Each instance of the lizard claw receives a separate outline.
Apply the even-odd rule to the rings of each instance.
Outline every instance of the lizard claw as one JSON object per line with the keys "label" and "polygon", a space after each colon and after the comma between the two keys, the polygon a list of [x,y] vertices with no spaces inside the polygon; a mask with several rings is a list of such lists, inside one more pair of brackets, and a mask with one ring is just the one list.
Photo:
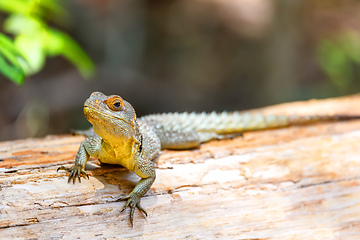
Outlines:
{"label": "lizard claw", "polygon": [[84,174],[89,180],[89,176],[88,173],[84,170],[82,166],[78,165],[74,165],[70,168],[62,166],[61,166],[57,169],[57,173],[60,170],[64,170],[70,172],[69,178],[68,179],[68,183],[70,183],[72,179],[74,185],[75,183],[76,178],[78,178],[80,184],[81,182],[81,174]]}
{"label": "lizard claw", "polygon": [[134,194],[132,194],[130,193],[129,195],[122,197],[116,200],[116,201],[120,201],[127,200],[126,204],[123,207],[121,211],[122,213],[129,205],[130,207],[130,219],[131,227],[133,227],[133,219],[135,208],[136,206],[147,218],[147,213],[145,209],[141,206],[140,201],[140,197],[138,197]]}

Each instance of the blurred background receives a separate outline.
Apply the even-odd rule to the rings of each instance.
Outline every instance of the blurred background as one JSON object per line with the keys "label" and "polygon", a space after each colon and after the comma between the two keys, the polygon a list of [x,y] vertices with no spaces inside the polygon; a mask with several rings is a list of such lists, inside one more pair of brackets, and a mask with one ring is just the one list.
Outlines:
{"label": "blurred background", "polygon": [[[139,116],[151,113],[182,111],[242,110],[291,101],[333,97],[358,93],[360,88],[360,0],[151,0],[63,0],[58,2],[66,12],[56,22],[49,17],[49,25],[66,33],[73,38],[92,60],[95,66],[93,76],[86,80],[72,63],[60,56],[48,57],[41,70],[27,77],[23,85],[19,86],[0,74],[0,140],[6,140],[68,133],[71,128],[82,129],[90,126],[82,112],[83,103],[93,91],[100,91],[108,95],[118,94],[131,103]],[[0,32],[13,36],[4,31],[4,23],[9,16],[8,12],[0,10]]]}

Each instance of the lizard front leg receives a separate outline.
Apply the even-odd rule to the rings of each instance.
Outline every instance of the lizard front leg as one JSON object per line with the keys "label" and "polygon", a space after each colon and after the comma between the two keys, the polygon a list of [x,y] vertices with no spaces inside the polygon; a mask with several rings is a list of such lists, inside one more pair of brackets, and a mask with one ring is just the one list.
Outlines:
{"label": "lizard front leg", "polygon": [[86,164],[90,156],[97,157],[99,157],[102,150],[101,145],[101,138],[97,137],[93,137],[89,138],[86,138],[81,144],[77,153],[75,160],[75,165],[69,168],[64,166],[60,166],[56,171],[63,170],[70,172],[69,178],[68,179],[68,183],[72,180],[74,184],[77,177],[79,181],[81,184],[81,174],[84,174],[89,180],[89,176],[85,169]]}
{"label": "lizard front leg", "polygon": [[147,216],[147,213],[143,207],[141,206],[140,201],[141,197],[148,191],[155,180],[156,176],[154,168],[152,162],[148,160],[142,160],[138,161],[135,167],[134,171],[141,179],[136,185],[134,189],[126,196],[120,198],[116,201],[128,200],[127,201],[123,208],[121,212],[125,210],[129,205],[130,207],[130,221],[132,228],[133,226],[133,218],[134,212],[136,207],[143,213]]}

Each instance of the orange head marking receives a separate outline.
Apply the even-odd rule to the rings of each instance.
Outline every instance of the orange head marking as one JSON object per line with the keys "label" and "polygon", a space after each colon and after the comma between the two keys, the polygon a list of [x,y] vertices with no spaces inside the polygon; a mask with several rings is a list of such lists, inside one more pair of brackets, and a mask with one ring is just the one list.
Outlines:
{"label": "orange head marking", "polygon": [[131,120],[131,128],[134,129],[135,129],[135,125],[136,121],[135,116],[132,122]]}
{"label": "orange head marking", "polygon": [[122,98],[118,97],[119,96],[114,96],[109,98],[105,101],[107,105],[111,110],[116,111],[120,111],[123,107],[123,102]]}

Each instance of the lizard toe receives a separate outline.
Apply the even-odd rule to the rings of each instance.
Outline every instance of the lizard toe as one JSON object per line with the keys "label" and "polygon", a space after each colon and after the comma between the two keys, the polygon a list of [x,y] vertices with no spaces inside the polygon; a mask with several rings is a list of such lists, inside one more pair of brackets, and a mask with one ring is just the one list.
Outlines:
{"label": "lizard toe", "polygon": [[129,195],[122,197],[121,197],[115,201],[118,201],[127,200],[121,211],[122,212],[128,207],[130,207],[130,223],[133,228],[133,220],[135,209],[136,208],[138,208],[140,212],[142,212],[146,217],[147,215],[147,213],[140,203],[140,198],[133,194],[129,194]]}
{"label": "lizard toe", "polygon": [[61,166],[57,169],[57,173],[59,170],[63,170],[66,171],[71,172],[71,169],[67,167],[63,166]]}
{"label": "lizard toe", "polygon": [[57,171],[62,170],[66,170],[64,171],[70,172],[68,179],[68,183],[73,182],[74,185],[76,181],[76,177],[78,180],[80,184],[81,182],[81,176],[82,174],[86,176],[89,180],[89,176],[88,173],[84,170],[82,166],[76,165],[74,165],[70,168],[62,166],[60,166],[57,170]]}
{"label": "lizard toe", "polygon": [[139,210],[140,211],[147,217],[147,213],[145,209],[141,206],[140,202],[136,204],[136,206]]}

